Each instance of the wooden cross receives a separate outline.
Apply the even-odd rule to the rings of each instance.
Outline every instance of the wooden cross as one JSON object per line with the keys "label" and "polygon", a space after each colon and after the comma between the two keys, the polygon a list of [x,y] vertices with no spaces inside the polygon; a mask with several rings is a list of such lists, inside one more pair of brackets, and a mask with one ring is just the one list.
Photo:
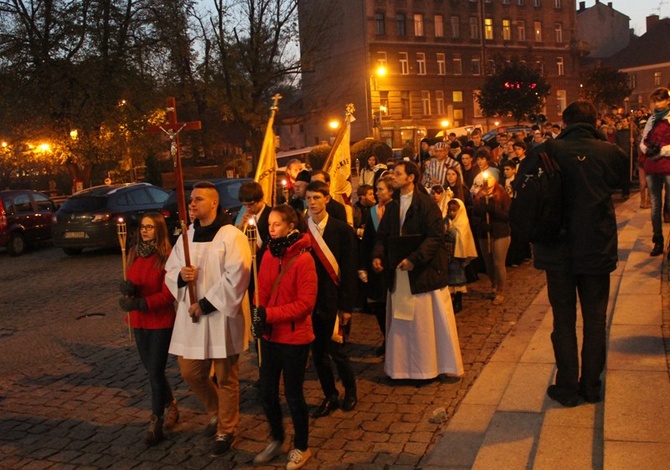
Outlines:
{"label": "wooden cross", "polygon": [[[191,266],[187,232],[187,216],[184,183],[181,160],[181,152],[179,140],[179,136],[182,131],[201,130],[201,121],[183,122],[179,122],[177,118],[175,97],[167,97],[166,102],[167,107],[166,109],[168,122],[163,124],[148,126],[148,133],[165,133],[171,141],[171,149],[170,153],[173,159],[175,188],[176,189],[178,206],[178,215],[181,229],[184,252],[184,259],[186,266]],[[188,291],[191,304],[198,302],[196,294],[194,281],[188,282]],[[197,322],[197,317],[192,317],[193,322]]]}

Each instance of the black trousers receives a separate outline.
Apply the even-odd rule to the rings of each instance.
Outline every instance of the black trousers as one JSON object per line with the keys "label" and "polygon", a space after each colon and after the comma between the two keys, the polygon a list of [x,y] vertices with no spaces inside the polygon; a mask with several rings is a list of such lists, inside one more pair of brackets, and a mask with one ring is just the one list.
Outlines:
{"label": "black trousers", "polygon": [[308,435],[309,423],[308,408],[304,397],[303,388],[306,368],[310,345],[294,345],[274,343],[261,339],[261,352],[262,362],[260,370],[260,383],[261,397],[264,411],[270,426],[272,440],[283,442],[285,436],[282,421],[282,413],[279,398],[279,391],[280,377],[283,370],[284,380],[284,392],[290,412],[294,428],[294,447],[303,451],[308,449]]}
{"label": "black trousers", "polygon": [[[576,393],[580,386],[586,394],[599,394],[601,385],[600,376],[605,366],[606,354],[606,316],[610,286],[610,274],[584,275],[577,275],[561,270],[546,271],[548,294],[554,316],[553,329],[551,336],[557,367],[556,385],[569,393]],[[576,310],[577,294],[579,298],[583,320],[583,342],[581,354],[581,378],[580,374],[576,328]]]}
{"label": "black trousers", "polygon": [[173,329],[136,329],[133,330],[138,352],[142,363],[148,373],[151,392],[152,413],[157,416],[163,416],[165,406],[172,402],[173,398],[172,392],[166,377],[165,371],[171,337]]}
{"label": "black trousers", "polygon": [[335,380],[331,365],[331,359],[335,364],[340,378],[347,394],[356,394],[356,383],[354,373],[345,349],[345,345],[331,340],[332,335],[335,323],[335,318],[331,319],[324,319],[322,316],[315,312],[312,317],[315,339],[312,345],[312,349],[314,364],[322,389],[326,398],[337,399],[339,395],[335,384]]}

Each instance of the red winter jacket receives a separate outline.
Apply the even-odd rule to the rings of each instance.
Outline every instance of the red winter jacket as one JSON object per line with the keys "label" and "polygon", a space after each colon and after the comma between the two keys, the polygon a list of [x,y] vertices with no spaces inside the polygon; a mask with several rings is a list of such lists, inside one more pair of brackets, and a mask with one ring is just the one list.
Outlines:
{"label": "red winter jacket", "polygon": [[[258,275],[259,305],[266,308],[268,331],[264,336],[266,340],[281,344],[302,345],[311,343],[314,339],[311,314],[316,303],[317,287],[317,277],[315,265],[312,257],[308,250],[311,244],[308,234],[303,234],[299,240],[287,249],[285,255],[281,258],[275,258],[269,250],[265,252]],[[271,295],[272,287],[283,266],[296,256],[298,257],[284,274],[275,292]]]}
{"label": "red winter jacket", "polygon": [[131,328],[158,329],[173,328],[176,314],[174,306],[174,297],[164,283],[165,270],[156,268],[157,253],[145,258],[137,257],[127,271],[127,279],[138,287],[136,297],[145,298],[148,308],[146,312],[130,311],[130,324]]}

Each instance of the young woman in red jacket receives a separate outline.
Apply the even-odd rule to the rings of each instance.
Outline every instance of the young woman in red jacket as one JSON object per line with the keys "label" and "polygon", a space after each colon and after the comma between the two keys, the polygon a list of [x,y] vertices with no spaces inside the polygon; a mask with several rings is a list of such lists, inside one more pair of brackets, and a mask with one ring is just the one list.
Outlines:
{"label": "young woman in red jacket", "polygon": [[121,282],[120,290],[123,295],[119,302],[122,309],[129,312],[129,321],[134,333],[135,341],[142,362],[149,375],[152,409],[149,431],[144,440],[146,447],[154,446],[164,439],[163,427],[172,428],[178,420],[179,416],[176,400],[173,395],[165,374],[168,353],[175,317],[174,298],[164,283],[164,267],[171,250],[166,224],[161,214],[152,212],[144,215],[140,223],[137,242],[129,251],[128,260],[127,280]]}
{"label": "young woman in red jacket", "polygon": [[285,437],[279,394],[280,377],[283,372],[285,394],[291,415],[295,433],[293,447],[288,456],[287,470],[301,468],[312,455],[308,447],[308,410],[303,391],[305,372],[310,345],[314,339],[311,314],[315,306],[317,291],[317,277],[315,265],[309,250],[311,244],[308,234],[298,232],[299,216],[290,205],[281,205],[273,208],[269,216],[269,231],[271,237],[258,274],[259,305],[255,308],[252,323],[254,336],[261,339],[261,355],[260,380],[263,409],[270,425],[271,443],[253,459],[255,464],[267,463],[282,452],[282,445]]}

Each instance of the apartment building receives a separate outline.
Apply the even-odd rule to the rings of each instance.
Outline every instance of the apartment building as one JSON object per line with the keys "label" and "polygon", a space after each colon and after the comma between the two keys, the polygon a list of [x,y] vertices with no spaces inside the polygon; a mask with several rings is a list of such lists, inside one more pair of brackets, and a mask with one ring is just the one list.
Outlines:
{"label": "apartment building", "polygon": [[[418,144],[419,140],[444,128],[479,125],[490,129],[499,118],[485,118],[474,97],[486,75],[493,70],[495,61],[517,55],[534,62],[543,70],[552,86],[551,92],[546,101],[545,113],[550,121],[557,121],[564,107],[579,96],[579,56],[583,53],[576,40],[576,8],[574,0],[311,0],[299,4],[305,121],[304,128],[307,146],[327,139],[333,134],[326,125],[330,120],[343,118],[346,104],[354,103],[357,121],[352,124],[352,141],[374,136],[388,142],[394,148]],[[320,35],[318,41],[309,41],[314,35]]]}

